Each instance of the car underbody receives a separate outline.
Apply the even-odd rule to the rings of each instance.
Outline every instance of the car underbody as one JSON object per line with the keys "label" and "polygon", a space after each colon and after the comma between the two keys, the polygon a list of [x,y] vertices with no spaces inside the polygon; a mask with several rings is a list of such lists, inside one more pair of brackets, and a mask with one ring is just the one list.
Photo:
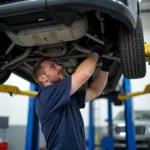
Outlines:
{"label": "car underbody", "polygon": [[[137,21],[133,18],[137,15],[133,15],[124,13],[125,18],[120,12],[120,16],[115,13],[119,10],[116,8],[113,12],[111,9],[113,8],[104,9],[102,5],[103,3],[99,4],[101,9],[96,8],[98,7],[93,8],[95,0],[93,1],[90,8],[88,1],[83,7],[83,4],[78,5],[77,6],[75,2],[71,5],[69,1],[64,1],[68,5],[63,5],[58,2],[56,7],[54,7],[55,3],[51,3],[52,5],[51,9],[44,10],[40,8],[38,11],[38,7],[35,11],[25,12],[32,6],[28,7],[29,8],[24,7],[24,13],[21,9],[21,2],[25,5],[27,1],[22,1],[16,5],[17,9],[13,9],[15,1],[10,0],[6,4],[0,5],[0,12],[3,12],[0,16],[0,31],[0,43],[1,47],[0,54],[0,83],[2,84],[9,76],[11,72],[12,72],[29,81],[34,82],[32,75],[32,67],[35,62],[46,56],[48,56],[58,63],[62,65],[66,76],[72,74],[80,63],[87,57],[89,56],[91,52],[93,47],[97,45],[105,48],[104,57],[115,60],[111,68],[107,85],[103,93],[103,94],[108,96],[110,92],[115,92],[119,80],[123,72],[121,55],[118,40],[121,37],[118,37],[119,33],[120,26],[128,28],[128,32],[132,32],[135,30],[136,22]],[[101,60],[99,60],[96,69],[94,73],[90,79],[83,87],[89,86],[90,84],[98,74],[100,72],[101,64]],[[131,75],[130,74],[126,75],[130,78],[139,78],[143,77],[145,73],[141,75],[139,73]],[[10,6],[11,3],[11,6],[9,10],[5,12],[5,5]],[[118,4],[116,6],[121,8],[126,10],[123,6]],[[37,5],[43,1],[38,0],[36,4]],[[50,5],[50,1],[47,1],[47,7]],[[115,5],[112,1],[108,1],[113,5]],[[108,10],[110,11],[108,14]],[[117,17],[119,16],[119,20]]]}

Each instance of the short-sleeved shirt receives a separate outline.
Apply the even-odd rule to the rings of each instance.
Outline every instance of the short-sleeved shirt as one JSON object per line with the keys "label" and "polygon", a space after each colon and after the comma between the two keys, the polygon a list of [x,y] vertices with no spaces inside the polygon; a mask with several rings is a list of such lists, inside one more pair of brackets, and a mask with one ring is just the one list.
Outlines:
{"label": "short-sleeved shirt", "polygon": [[71,88],[71,76],[68,76],[68,77],[58,83],[40,89],[38,94],[35,99],[35,108],[36,112],[41,124],[41,129],[46,141],[46,146],[48,150],[84,150],[86,149],[85,144],[85,140],[84,125],[82,117],[79,109],[85,107],[85,90],[78,92],[77,92],[70,96]]}

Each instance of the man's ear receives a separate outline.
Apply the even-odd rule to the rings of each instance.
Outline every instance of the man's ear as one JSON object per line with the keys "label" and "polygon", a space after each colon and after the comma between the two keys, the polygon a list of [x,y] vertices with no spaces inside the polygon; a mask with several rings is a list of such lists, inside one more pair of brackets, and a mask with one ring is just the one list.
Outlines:
{"label": "man's ear", "polygon": [[42,82],[42,83],[47,81],[47,76],[45,75],[41,75],[38,77],[38,81]]}

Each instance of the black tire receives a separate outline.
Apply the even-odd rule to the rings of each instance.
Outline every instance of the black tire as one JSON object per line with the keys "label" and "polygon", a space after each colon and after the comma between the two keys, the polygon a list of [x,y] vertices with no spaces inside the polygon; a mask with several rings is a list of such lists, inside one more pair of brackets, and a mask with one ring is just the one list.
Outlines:
{"label": "black tire", "polygon": [[5,81],[6,83],[6,81],[9,77],[11,75],[11,71],[7,71],[9,70],[1,72],[0,73],[0,84],[3,84]]}
{"label": "black tire", "polygon": [[142,78],[145,76],[146,72],[145,52],[144,45],[144,39],[143,34],[142,23],[140,17],[137,18],[137,23],[136,28],[134,31],[130,31],[125,25],[121,24],[119,28],[118,39],[119,48],[121,57],[121,59],[123,70],[124,77],[131,79]]}

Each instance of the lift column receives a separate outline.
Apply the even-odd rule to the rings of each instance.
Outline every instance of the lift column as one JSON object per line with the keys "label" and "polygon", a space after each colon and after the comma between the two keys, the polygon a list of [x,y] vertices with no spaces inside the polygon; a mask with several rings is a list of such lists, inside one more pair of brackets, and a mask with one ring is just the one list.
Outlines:
{"label": "lift column", "polygon": [[[127,150],[136,150],[136,146],[135,133],[135,129],[133,121],[133,117],[132,112],[133,111],[132,104],[132,100],[133,99],[129,98],[124,101],[125,105],[125,115],[126,131],[126,138]],[[127,93],[131,92],[130,87],[130,82],[129,80],[124,78],[123,89],[124,87],[124,94],[128,94]]]}
{"label": "lift column", "polygon": [[94,146],[94,120],[93,105],[94,101],[90,101],[89,106],[89,124],[88,139],[88,150],[94,150],[95,149]]}
{"label": "lift column", "polygon": [[108,97],[108,135],[106,137],[102,138],[100,142],[100,146],[103,148],[101,149],[114,150],[114,141],[113,130],[113,126],[112,111],[112,97]]}
{"label": "lift column", "polygon": [[[34,103],[34,97],[30,97],[29,100],[28,115],[28,119],[26,131],[26,137],[25,150],[39,150],[39,121],[37,116],[35,112]],[[32,91],[37,91],[38,88],[37,87],[35,84],[31,84],[30,89]]]}
{"label": "lift column", "polygon": [[108,130],[110,146],[109,150],[114,150],[114,143],[113,130],[113,125],[112,112],[112,97],[109,97],[108,100]]}

